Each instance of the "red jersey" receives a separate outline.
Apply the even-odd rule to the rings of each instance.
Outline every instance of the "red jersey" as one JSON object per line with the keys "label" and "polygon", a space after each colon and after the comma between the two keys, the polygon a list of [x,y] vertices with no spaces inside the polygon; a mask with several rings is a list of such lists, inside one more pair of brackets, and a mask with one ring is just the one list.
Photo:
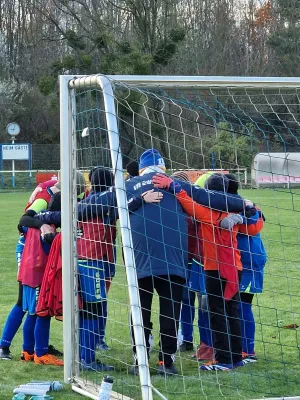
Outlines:
{"label": "red jersey", "polygon": [[78,259],[102,260],[105,256],[109,262],[114,262],[114,243],[116,236],[116,230],[115,226],[108,226],[103,224],[102,220],[100,218],[87,221],[83,222],[79,222],[78,226],[79,234],[77,239],[77,243]]}

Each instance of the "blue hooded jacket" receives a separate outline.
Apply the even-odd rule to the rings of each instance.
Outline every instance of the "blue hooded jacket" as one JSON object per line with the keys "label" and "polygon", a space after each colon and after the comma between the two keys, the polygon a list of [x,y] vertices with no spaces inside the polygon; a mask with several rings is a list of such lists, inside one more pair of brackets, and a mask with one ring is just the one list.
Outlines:
{"label": "blue hooded jacket", "polygon": [[[243,267],[242,278],[240,284],[240,292],[261,293],[263,290],[264,269],[267,259],[266,252],[261,238],[260,233],[252,236],[238,233],[237,238],[238,244],[238,248],[241,254],[241,260]],[[263,215],[260,210],[256,210],[259,217],[265,219]]]}

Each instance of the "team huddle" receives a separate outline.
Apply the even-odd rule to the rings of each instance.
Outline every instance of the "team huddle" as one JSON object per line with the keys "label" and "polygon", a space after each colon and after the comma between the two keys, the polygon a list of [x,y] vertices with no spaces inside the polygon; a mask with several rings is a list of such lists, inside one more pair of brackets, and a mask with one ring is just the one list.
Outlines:
{"label": "team huddle", "polygon": [[[156,149],[149,149],[142,154],[139,161],[130,163],[127,168],[128,174],[125,183],[146,345],[149,358],[152,332],[151,310],[154,288],[159,298],[160,340],[157,373],[161,375],[176,375],[175,353],[193,350],[193,332],[196,296],[198,300],[198,323],[200,343],[193,357],[199,359],[199,368],[206,371],[230,370],[258,360],[255,351],[255,325],[252,304],[254,294],[262,292],[266,255],[260,234],[264,224],[264,214],[250,201],[238,196],[238,183],[234,175],[210,173],[204,175],[194,184],[190,183],[188,175],[183,171],[175,172],[170,178],[166,173],[164,159]],[[23,346],[21,359],[26,362],[32,361],[38,364],[63,365],[62,354],[49,344],[51,318],[63,319],[62,300],[61,219],[60,182],[48,181],[38,186],[31,196],[18,225],[20,236],[16,249],[19,287],[18,299],[7,318],[0,342],[0,359],[11,360],[10,345],[27,312],[23,328]],[[79,327],[79,351],[82,370],[111,371],[114,367],[96,360],[96,349],[109,350],[105,340],[106,322],[110,320],[107,308],[107,298],[116,269],[116,244],[118,212],[113,173],[109,168],[95,167],[89,173],[90,189],[86,190],[84,177],[80,172],[76,172],[77,188],[77,231]],[[132,329],[134,362],[128,373],[135,375],[139,374],[134,334]],[[182,340],[178,348],[179,327]]]}

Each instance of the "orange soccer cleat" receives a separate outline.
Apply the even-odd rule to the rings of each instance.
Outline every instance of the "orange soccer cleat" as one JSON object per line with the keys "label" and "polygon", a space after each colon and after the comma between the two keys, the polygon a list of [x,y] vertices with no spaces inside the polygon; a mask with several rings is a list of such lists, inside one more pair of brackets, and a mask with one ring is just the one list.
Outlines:
{"label": "orange soccer cleat", "polygon": [[22,351],[21,360],[27,362],[34,361],[34,354],[29,354],[28,352],[24,351]]}
{"label": "orange soccer cleat", "polygon": [[37,364],[50,365],[63,366],[64,364],[63,360],[58,359],[58,358],[53,355],[49,354],[42,355],[44,356],[39,357],[36,355],[34,355],[34,362]]}

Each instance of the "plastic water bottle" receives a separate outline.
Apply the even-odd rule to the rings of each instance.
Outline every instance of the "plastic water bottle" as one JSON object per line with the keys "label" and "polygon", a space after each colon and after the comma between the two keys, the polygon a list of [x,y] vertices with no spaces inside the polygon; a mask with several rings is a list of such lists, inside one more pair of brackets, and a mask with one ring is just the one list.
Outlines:
{"label": "plastic water bottle", "polygon": [[103,378],[102,382],[101,387],[99,391],[98,398],[98,400],[110,400],[110,397],[113,384],[113,377],[107,375]]}
{"label": "plastic water bottle", "polygon": [[45,385],[49,385],[49,389],[48,390],[54,391],[58,391],[63,389],[63,387],[60,383],[59,381],[31,381],[29,385],[37,385],[37,386],[41,385],[41,386]]}
{"label": "plastic water bottle", "polygon": [[48,389],[44,386],[41,387],[28,385],[20,385],[19,387],[14,389],[13,393],[16,394],[35,395],[42,396],[46,394]]}

